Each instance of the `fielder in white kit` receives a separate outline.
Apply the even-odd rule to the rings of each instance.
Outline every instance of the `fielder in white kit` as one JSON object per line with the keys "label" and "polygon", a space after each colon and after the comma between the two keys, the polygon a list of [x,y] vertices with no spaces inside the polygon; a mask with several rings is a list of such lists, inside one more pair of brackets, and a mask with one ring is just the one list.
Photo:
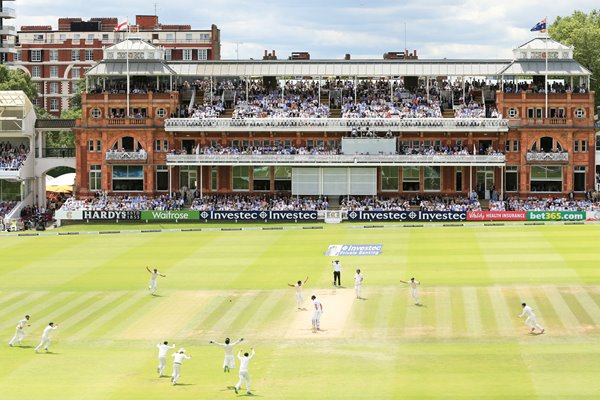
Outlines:
{"label": "fielder in white kit", "polygon": [[176,385],[180,375],[181,366],[184,359],[188,360],[192,358],[189,356],[185,355],[185,349],[181,348],[180,350],[172,355],[173,359],[173,371],[172,375],[171,380],[173,383],[173,385]]}
{"label": "fielder in white kit", "polygon": [[304,281],[303,283],[301,280],[298,280],[296,284],[289,284],[288,282],[288,286],[293,287],[296,289],[296,295],[297,307],[299,310],[303,310],[302,305],[303,301],[302,286],[305,285],[308,279],[308,275]]}
{"label": "fielder in white kit", "polygon": [[42,338],[40,343],[35,349],[36,354],[43,346],[46,351],[48,351],[49,346],[51,342],[50,337],[50,333],[54,330],[58,328],[58,324],[53,324],[55,323],[51,322],[49,324],[44,330],[42,334]]}
{"label": "fielder in white kit", "polygon": [[164,370],[166,366],[166,358],[168,351],[175,348],[175,344],[169,346],[167,341],[165,341],[161,344],[157,344],[156,346],[158,349],[158,364],[157,371],[160,377],[164,376],[163,375]]}
{"label": "fielder in white kit", "polygon": [[415,305],[421,305],[420,302],[418,294],[418,287],[420,284],[419,280],[418,282],[414,277],[409,280],[411,281],[406,281],[400,280],[400,282],[405,283],[410,285],[411,289],[411,294],[415,302]]}
{"label": "fielder in white kit", "polygon": [[315,295],[311,295],[311,299],[313,302],[314,308],[312,320],[312,326],[313,332],[319,331],[320,329],[320,320],[323,309],[321,302],[317,299]]}
{"label": "fielder in white kit", "polygon": [[355,282],[355,286],[356,298],[358,299],[362,299],[361,295],[362,291],[362,283],[364,278],[362,274],[360,269],[357,269],[354,278]]}
{"label": "fielder in white kit", "polygon": [[157,289],[157,280],[158,276],[165,277],[167,276],[161,273],[155,268],[151,270],[147,267],[146,266],[147,271],[151,274],[151,277],[149,285],[149,289],[152,295],[154,295]]}
{"label": "fielder in white kit", "polygon": [[244,340],[244,338],[240,338],[240,339],[230,344],[230,338],[225,338],[225,343],[219,343],[214,341],[210,341],[209,343],[224,347],[225,357],[223,362],[223,366],[224,372],[230,372],[230,369],[235,369],[235,362],[233,352],[233,347]]}
{"label": "fielder in white kit", "polygon": [[237,384],[234,386],[234,390],[237,395],[237,393],[245,379],[246,385],[247,394],[251,395],[251,385],[249,373],[248,369],[250,361],[254,356],[255,352],[253,348],[251,348],[251,354],[245,352],[242,357],[242,352],[241,348],[238,354],[238,358],[240,361],[239,379]]}
{"label": "fielder in white kit", "polygon": [[531,307],[526,305],[526,303],[522,303],[523,310],[521,314],[520,313],[519,318],[522,318],[523,316],[527,316],[525,323],[526,324],[531,328],[531,333],[533,333],[534,332],[536,328],[540,330],[540,334],[541,332],[543,334],[545,330],[542,326],[537,323],[537,319],[536,316]]}
{"label": "fielder in white kit", "polygon": [[11,340],[10,339],[9,346],[12,348],[16,340],[17,341],[19,346],[20,346],[22,341],[25,336],[25,332],[24,330],[26,326],[29,327],[30,325],[28,321],[29,321],[30,317],[29,315],[25,315],[25,317],[19,321],[16,327],[16,331],[15,334]]}

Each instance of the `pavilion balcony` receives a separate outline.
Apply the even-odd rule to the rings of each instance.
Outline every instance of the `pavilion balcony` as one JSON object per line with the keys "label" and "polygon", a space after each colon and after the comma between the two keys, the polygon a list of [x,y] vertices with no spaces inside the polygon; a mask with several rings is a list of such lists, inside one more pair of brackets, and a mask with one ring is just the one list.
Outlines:
{"label": "pavilion balcony", "polygon": [[243,119],[221,118],[200,119],[190,118],[172,118],[165,121],[165,131],[170,132],[199,132],[214,131],[218,132],[229,131],[249,132],[247,131],[317,132],[327,131],[334,132],[349,132],[354,128],[368,128],[372,130],[398,132],[420,132],[424,131],[437,132],[508,132],[508,120],[492,118],[406,118],[402,119],[398,118],[263,118]]}
{"label": "pavilion balcony", "polygon": [[338,166],[342,167],[363,166],[504,166],[506,161],[505,155],[382,155],[300,155],[182,155],[168,154],[167,159],[167,165],[174,166],[180,165],[227,166],[238,165],[249,166],[271,165],[278,166]]}

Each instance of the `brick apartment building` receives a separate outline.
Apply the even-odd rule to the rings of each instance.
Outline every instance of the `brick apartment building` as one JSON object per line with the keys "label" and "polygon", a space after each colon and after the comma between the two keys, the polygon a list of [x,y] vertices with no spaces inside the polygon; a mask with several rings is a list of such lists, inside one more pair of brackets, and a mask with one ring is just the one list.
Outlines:
{"label": "brick apartment building", "polygon": [[15,27],[5,21],[5,20],[14,19],[16,15],[14,8],[6,7],[4,4],[15,0],[0,0],[0,63],[4,64],[7,60],[11,59],[12,54],[15,52],[14,47],[14,42],[13,38],[16,34]]}
{"label": "brick apartment building", "polygon": [[[39,97],[34,100],[35,105],[42,107],[54,115],[59,116],[61,112],[69,107],[69,100],[78,83],[84,76],[86,71],[103,58],[103,48],[119,42],[126,38],[127,33],[114,31],[120,21],[116,18],[92,18],[87,21],[77,18],[59,18],[57,30],[50,25],[38,26],[22,26],[17,33],[15,45],[16,53],[8,53],[8,61],[27,72],[32,78],[38,89]],[[160,23],[157,15],[137,15],[135,21],[135,25],[131,25],[131,35],[163,48],[166,61],[187,61],[220,60],[220,32],[216,24],[205,30],[192,29],[190,25],[168,25]]]}

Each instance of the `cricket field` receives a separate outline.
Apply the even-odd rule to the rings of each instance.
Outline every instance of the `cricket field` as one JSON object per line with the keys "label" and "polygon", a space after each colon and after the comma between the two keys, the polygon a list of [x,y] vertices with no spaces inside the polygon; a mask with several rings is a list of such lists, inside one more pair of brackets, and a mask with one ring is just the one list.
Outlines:
{"label": "cricket field", "polygon": [[[0,237],[0,400],[74,399],[236,399],[232,387],[237,381],[237,371],[222,372],[223,348],[209,344],[210,340],[246,338],[236,349],[256,349],[250,368],[254,396],[267,399],[600,399],[600,225],[583,225],[354,228],[350,225],[317,225],[323,229],[286,229],[74,235],[70,236]],[[158,378],[156,344],[167,339],[193,357],[182,365],[180,384],[174,387],[168,377]],[[382,254],[375,256],[341,256],[343,287],[333,288],[331,258],[324,254],[330,244],[383,244]],[[547,333],[533,336],[519,317],[523,300],[532,306]],[[310,295],[315,293],[323,304],[322,332],[312,333]],[[8,347],[17,323],[26,314],[32,315],[23,346]],[[43,329],[51,321],[58,323],[49,352],[34,353]],[[306,310],[297,310],[294,289],[286,285],[309,276],[304,292]],[[146,266],[158,268],[167,277],[158,279],[158,296],[149,294]],[[414,305],[407,285],[398,282],[413,277],[421,282],[421,307]],[[363,300],[354,299],[353,277],[356,267],[364,271]],[[170,354],[166,373],[172,371]],[[244,388],[237,397],[247,396]]]}

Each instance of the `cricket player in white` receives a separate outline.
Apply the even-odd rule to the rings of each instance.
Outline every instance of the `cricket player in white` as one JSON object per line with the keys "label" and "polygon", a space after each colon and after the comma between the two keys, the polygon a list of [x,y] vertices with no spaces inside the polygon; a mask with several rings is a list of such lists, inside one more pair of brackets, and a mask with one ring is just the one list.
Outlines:
{"label": "cricket player in white", "polygon": [[523,310],[522,312],[519,316],[519,318],[522,318],[523,316],[527,316],[525,322],[531,329],[531,333],[533,333],[534,332],[536,328],[540,330],[540,334],[541,332],[543,334],[545,330],[542,326],[537,323],[537,319],[536,316],[531,307],[526,305],[526,303],[522,303]]}
{"label": "cricket player in white", "polygon": [[20,346],[22,341],[25,336],[25,332],[24,330],[26,326],[31,326],[28,322],[30,318],[30,316],[29,315],[25,315],[25,317],[19,321],[16,327],[16,330],[15,334],[9,343],[9,346],[13,347],[13,346],[16,340],[17,341],[19,346]]}
{"label": "cricket player in white", "polygon": [[409,280],[411,281],[406,281],[400,280],[400,282],[405,283],[410,285],[411,289],[411,293],[416,305],[420,305],[420,302],[418,294],[418,287],[420,284],[419,280],[418,282],[414,277]]}
{"label": "cricket player in white", "polygon": [[342,266],[339,260],[335,260],[332,262],[333,270],[333,275],[334,279],[333,283],[335,287],[337,282],[337,286],[341,287],[341,274]]}
{"label": "cricket player in white", "polygon": [[355,287],[356,297],[357,299],[361,299],[362,284],[363,280],[363,276],[360,269],[357,269],[354,277],[355,283]]}
{"label": "cricket player in white", "polygon": [[152,295],[154,295],[157,289],[157,280],[158,276],[165,277],[167,276],[161,273],[155,268],[151,270],[147,267],[146,266],[147,271],[151,274],[151,277],[149,286],[149,290],[150,290]]}
{"label": "cricket player in white", "polygon": [[173,359],[173,371],[172,375],[171,380],[173,383],[173,385],[176,385],[180,375],[181,365],[184,359],[188,360],[192,358],[189,356],[185,355],[185,349],[181,348],[180,350],[172,355]]}
{"label": "cricket player in white", "polygon": [[303,283],[301,280],[298,280],[296,284],[289,284],[288,282],[288,286],[293,287],[296,289],[296,294],[297,308],[302,311],[303,297],[302,290],[302,286],[307,283],[308,277],[308,275]]}
{"label": "cricket player in white", "polygon": [[162,378],[164,370],[166,366],[166,358],[168,351],[175,348],[175,344],[169,346],[167,341],[165,341],[161,344],[157,344],[156,346],[158,349],[158,362],[157,373],[160,375],[158,376]]}
{"label": "cricket player in white", "polygon": [[58,324],[53,324],[55,323],[51,322],[49,324],[44,330],[42,334],[42,338],[40,343],[35,349],[36,354],[43,346],[46,351],[47,351],[51,341],[49,336],[51,332],[52,331],[58,328]]}
{"label": "cricket player in white", "polygon": [[235,393],[237,393],[245,379],[246,385],[247,394],[251,395],[251,385],[249,373],[248,369],[250,360],[254,357],[255,353],[254,349],[251,347],[251,354],[246,352],[242,357],[242,352],[241,348],[238,354],[238,358],[240,361],[239,379],[238,383],[234,387]]}
{"label": "cricket player in white", "polygon": [[240,339],[230,344],[230,338],[225,338],[225,343],[219,343],[211,340],[209,343],[224,347],[225,355],[223,366],[224,372],[230,372],[230,369],[235,369],[235,362],[233,352],[233,347],[244,340],[244,338],[240,338]]}
{"label": "cricket player in white", "polygon": [[319,331],[320,329],[320,320],[323,310],[321,302],[317,299],[315,295],[311,295],[311,299],[313,302],[314,308],[312,320],[312,324],[313,332]]}

